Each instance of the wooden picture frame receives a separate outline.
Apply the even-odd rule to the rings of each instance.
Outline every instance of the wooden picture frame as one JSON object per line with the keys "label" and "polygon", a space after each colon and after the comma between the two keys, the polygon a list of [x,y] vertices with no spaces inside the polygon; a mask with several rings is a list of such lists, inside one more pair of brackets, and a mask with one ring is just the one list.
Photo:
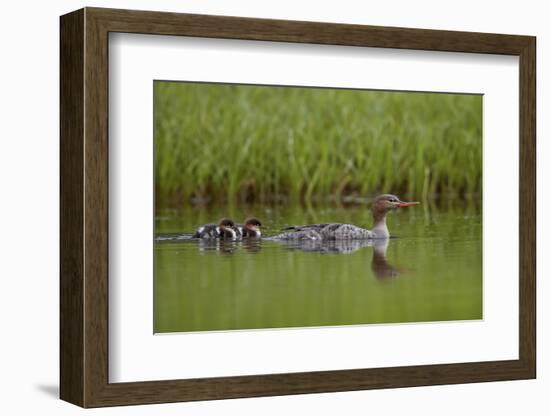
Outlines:
{"label": "wooden picture frame", "polygon": [[[60,63],[61,67],[60,120],[61,139],[60,348],[60,395],[62,399],[83,407],[92,407],[327,392],[536,378],[535,279],[536,250],[535,115],[535,37],[524,36],[336,24],[92,8],[86,8],[62,16],[60,22],[61,38]],[[520,132],[519,153],[520,161],[519,340],[519,360],[513,360],[296,373],[121,383],[109,383],[108,374],[108,171],[108,36],[111,32],[288,42],[509,55],[519,56],[520,76]]]}

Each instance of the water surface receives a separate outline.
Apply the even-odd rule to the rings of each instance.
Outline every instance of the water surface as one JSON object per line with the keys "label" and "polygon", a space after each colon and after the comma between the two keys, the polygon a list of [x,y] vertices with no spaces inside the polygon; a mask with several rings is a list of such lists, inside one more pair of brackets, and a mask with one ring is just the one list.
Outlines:
{"label": "water surface", "polygon": [[230,216],[240,223],[247,216],[253,215],[263,220],[265,236],[276,234],[286,225],[323,222],[348,222],[367,227],[371,227],[370,210],[365,206],[339,207],[335,206],[307,207],[296,205],[281,207],[215,207],[157,211],[155,251],[155,332],[176,332],[369,324],[482,319],[482,264],[481,211],[477,205],[456,203],[442,208],[428,204],[402,209],[389,215],[388,226],[394,239],[376,242],[343,242],[292,244],[265,239],[239,242],[203,241],[188,238],[197,225],[216,221],[223,216]]}

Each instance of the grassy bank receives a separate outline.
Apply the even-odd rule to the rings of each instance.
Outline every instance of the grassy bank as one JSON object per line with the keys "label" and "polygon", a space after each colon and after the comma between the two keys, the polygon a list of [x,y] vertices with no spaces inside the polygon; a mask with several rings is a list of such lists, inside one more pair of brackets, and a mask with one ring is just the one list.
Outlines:
{"label": "grassy bank", "polygon": [[482,96],[299,88],[259,87],[210,84],[155,82],[155,182],[157,202],[162,206],[172,206],[198,201],[240,201],[269,202],[286,199],[308,201],[354,195],[371,195],[381,192],[390,192],[417,199],[440,193],[468,196],[481,193],[482,165]]}

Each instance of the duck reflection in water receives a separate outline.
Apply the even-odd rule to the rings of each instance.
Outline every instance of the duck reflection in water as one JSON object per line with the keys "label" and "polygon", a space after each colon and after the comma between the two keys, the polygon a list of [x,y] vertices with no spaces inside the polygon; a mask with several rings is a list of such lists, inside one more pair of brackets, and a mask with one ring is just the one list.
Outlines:
{"label": "duck reflection in water", "polygon": [[386,280],[398,278],[400,274],[405,271],[396,267],[389,263],[386,258],[387,249],[389,245],[389,239],[383,239],[381,240],[375,240],[373,243],[373,255],[371,265],[371,269],[378,279],[382,280]]}
{"label": "duck reflection in water", "polygon": [[[387,260],[387,250],[391,239],[387,238],[386,239],[356,240],[277,240],[277,243],[283,245],[289,250],[295,250],[306,252],[328,254],[351,254],[365,247],[373,247],[373,252],[371,264],[371,269],[375,275],[380,280],[389,280],[394,279],[407,272],[407,269],[399,268],[391,264]],[[173,242],[180,242],[184,240],[196,243],[199,252],[206,254],[216,254],[229,255],[233,254],[239,250],[244,250],[251,254],[258,253],[262,247],[262,239],[248,239],[239,241],[219,239],[192,239],[188,236],[176,235],[166,235],[157,237],[157,241],[166,243]]]}
{"label": "duck reflection in water", "polygon": [[373,247],[373,252],[371,264],[371,269],[377,278],[381,280],[387,280],[396,278],[405,271],[394,266],[387,261],[387,251],[390,241],[389,237],[385,239],[359,240],[333,240],[327,241],[313,240],[291,241],[280,241],[290,250],[295,250],[327,254],[351,254],[365,247]]}
{"label": "duck reflection in water", "polygon": [[212,252],[224,254],[232,254],[240,249],[245,249],[248,253],[255,254],[261,250],[261,240],[257,239],[253,239],[240,241],[217,239],[199,239],[201,240],[196,240],[197,246],[200,252]]}

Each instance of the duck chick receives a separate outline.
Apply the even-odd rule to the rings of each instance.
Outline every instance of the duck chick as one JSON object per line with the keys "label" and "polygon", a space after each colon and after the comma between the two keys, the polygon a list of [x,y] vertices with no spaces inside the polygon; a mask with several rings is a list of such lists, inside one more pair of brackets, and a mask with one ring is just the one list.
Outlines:
{"label": "duck chick", "polygon": [[262,225],[261,221],[255,218],[249,218],[245,220],[244,225],[238,224],[237,228],[240,234],[243,238],[248,237],[257,238],[261,237],[261,229]]}
{"label": "duck chick", "polygon": [[234,240],[237,239],[237,233],[235,224],[233,220],[226,218],[222,218],[218,224],[206,224],[199,227],[192,236],[192,238],[209,239],[217,239],[217,238]]}

